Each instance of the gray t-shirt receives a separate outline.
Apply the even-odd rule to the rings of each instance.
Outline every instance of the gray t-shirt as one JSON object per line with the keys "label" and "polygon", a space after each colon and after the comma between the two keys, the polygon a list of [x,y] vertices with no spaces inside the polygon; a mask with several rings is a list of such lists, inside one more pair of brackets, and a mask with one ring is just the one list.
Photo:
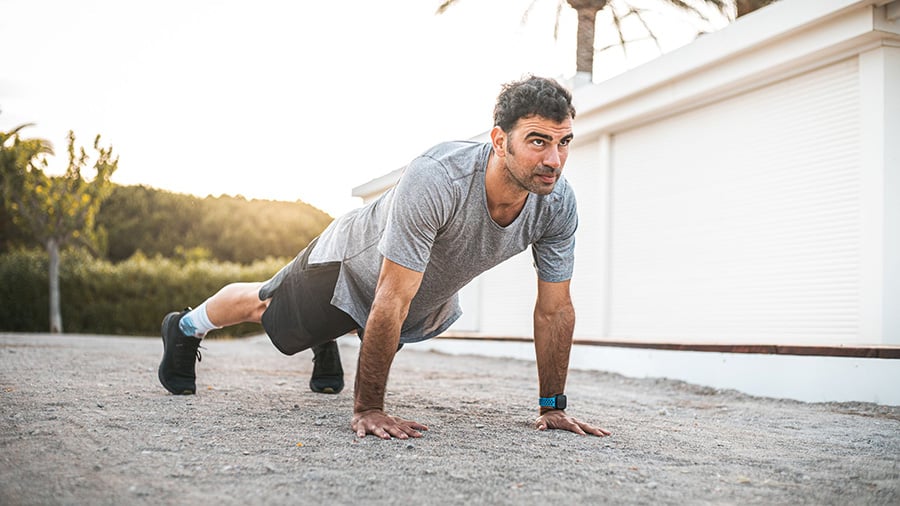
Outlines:
{"label": "gray t-shirt", "polygon": [[574,265],[574,234],[577,227],[577,213],[574,193],[564,178],[560,178],[551,194],[544,196],[529,194],[523,209],[515,221],[505,227],[499,226],[489,215],[485,190],[485,174],[492,145],[472,142],[451,142],[437,145],[414,160],[407,166],[398,184],[375,201],[336,220],[323,232],[309,259],[311,264],[340,260],[342,265],[331,303],[347,313],[364,329],[370,311],[383,258],[424,274],[419,290],[413,299],[401,332],[401,342],[410,343],[434,337],[448,328],[461,314],[457,292],[479,274],[532,246],[535,268],[540,279],[550,282],[570,280]]}

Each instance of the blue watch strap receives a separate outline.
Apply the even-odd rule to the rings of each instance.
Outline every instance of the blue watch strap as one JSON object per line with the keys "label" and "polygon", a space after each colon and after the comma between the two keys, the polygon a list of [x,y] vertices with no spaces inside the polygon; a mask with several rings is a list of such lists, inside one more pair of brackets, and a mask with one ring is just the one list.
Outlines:
{"label": "blue watch strap", "polygon": [[552,397],[539,397],[539,404],[542,408],[545,407],[561,410],[565,410],[567,407],[567,398],[565,394],[559,394]]}

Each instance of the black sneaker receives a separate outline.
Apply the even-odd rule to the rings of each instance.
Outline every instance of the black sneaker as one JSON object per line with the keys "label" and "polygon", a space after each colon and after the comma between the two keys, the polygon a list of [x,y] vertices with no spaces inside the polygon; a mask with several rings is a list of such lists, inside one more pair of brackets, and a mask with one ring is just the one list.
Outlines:
{"label": "black sneaker", "polygon": [[314,357],[314,369],[309,384],[310,388],[313,392],[331,394],[338,394],[344,387],[343,372],[337,343],[335,340],[313,347]]}
{"label": "black sneaker", "polygon": [[170,393],[177,395],[190,395],[196,393],[196,381],[195,366],[196,362],[201,360],[201,355],[199,349],[201,339],[186,335],[180,330],[179,325],[180,319],[190,310],[189,308],[181,312],[173,312],[166,315],[162,323],[161,331],[164,348],[163,356],[158,369],[158,376],[161,383]]}

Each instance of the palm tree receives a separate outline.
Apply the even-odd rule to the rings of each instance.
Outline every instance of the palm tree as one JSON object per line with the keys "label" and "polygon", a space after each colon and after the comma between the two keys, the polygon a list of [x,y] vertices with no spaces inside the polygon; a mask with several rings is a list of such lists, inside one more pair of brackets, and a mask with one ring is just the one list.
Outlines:
{"label": "palm tree", "polygon": [[[644,17],[645,9],[633,6],[626,0],[557,0],[556,28],[554,32],[556,36],[562,11],[566,4],[577,12],[577,38],[576,61],[577,80],[587,82],[592,81],[595,44],[595,29],[597,14],[607,8],[612,16],[613,25],[617,31],[620,46],[625,47],[626,41],[621,24],[626,17],[635,16],[659,47],[658,40]],[[736,4],[738,16],[744,15],[776,0],[695,0],[659,0],[660,2],[668,4],[709,21],[703,10],[693,4],[700,3],[726,16],[732,5]],[[460,0],[443,0],[437,10],[437,14],[441,14]],[[532,9],[538,0],[532,0],[523,17],[523,21],[527,19],[528,12]]]}

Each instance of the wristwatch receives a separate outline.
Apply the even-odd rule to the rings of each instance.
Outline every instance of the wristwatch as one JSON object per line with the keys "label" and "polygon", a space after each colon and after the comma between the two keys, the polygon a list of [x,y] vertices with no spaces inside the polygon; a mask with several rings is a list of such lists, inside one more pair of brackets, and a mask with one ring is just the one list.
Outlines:
{"label": "wristwatch", "polygon": [[552,397],[539,397],[539,403],[540,407],[547,407],[562,410],[566,409],[567,405],[567,399],[565,394],[559,394]]}

